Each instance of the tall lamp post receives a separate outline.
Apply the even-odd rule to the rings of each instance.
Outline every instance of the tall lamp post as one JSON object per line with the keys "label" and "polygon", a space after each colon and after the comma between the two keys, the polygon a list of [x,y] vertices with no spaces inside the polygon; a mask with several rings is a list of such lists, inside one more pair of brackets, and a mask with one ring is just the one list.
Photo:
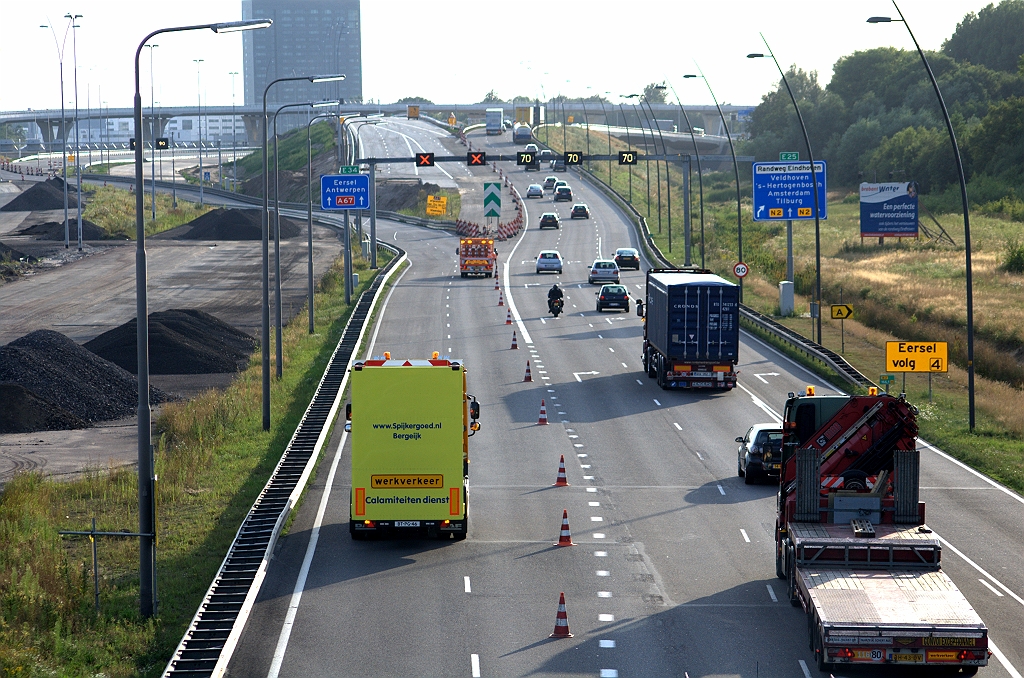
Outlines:
{"label": "tall lamp post", "polygon": [[275,79],[266,86],[263,94],[262,121],[262,169],[264,178],[263,195],[262,240],[262,309],[261,332],[262,376],[262,423],[264,431],[270,431],[270,357],[269,353],[270,337],[269,284],[269,183],[268,160],[268,131],[267,100],[270,88],[280,82],[305,80],[312,83],[345,80],[345,75],[302,76],[292,76]]}
{"label": "tall lamp post", "polygon": [[240,73],[236,72],[228,72],[232,80],[232,114],[231,118],[232,130],[232,160],[233,164],[232,181],[232,191],[237,191],[237,166],[236,143],[236,127],[235,104],[235,77]]}
{"label": "tall lamp post", "polygon": [[153,49],[160,46],[156,44],[145,45],[150,51],[151,97],[151,116],[153,123],[153,129],[152,136],[154,139],[151,158],[151,197],[152,217],[155,221],[156,215],[155,166],[156,154],[155,139],[157,135],[157,123],[155,115],[155,86],[153,74]]}
{"label": "tall lamp post", "polygon": [[702,172],[700,155],[691,123],[678,95],[672,86],[669,85],[682,114],[690,135],[694,150],[698,171],[699,193],[700,215],[701,253],[701,268],[705,268],[704,225],[704,210],[703,195]]}
{"label": "tall lamp post", "polygon": [[[637,98],[639,102],[640,111],[648,122],[649,132],[654,150],[656,156],[658,152],[653,126],[657,123],[653,118],[653,110],[650,116],[644,109],[645,96],[634,93],[625,98]],[[659,202],[658,209],[658,229],[659,235],[662,231],[661,202],[661,185],[660,166],[655,159],[657,197]],[[648,186],[649,184],[649,160],[647,161],[648,173]],[[650,201],[650,195],[648,195],[648,205]],[[662,152],[665,152],[664,143]]]}
{"label": "tall lamp post", "polygon": [[207,29],[222,33],[268,27],[273,23],[269,20],[250,20],[159,29],[146,36],[136,50],[134,62],[134,122],[137,138],[135,153],[136,204],[135,217],[137,238],[136,261],[138,409],[138,466],[140,565],[140,613],[145,619],[153,615],[156,601],[155,580],[155,555],[154,544],[156,519],[155,506],[154,462],[151,441],[151,418],[149,393],[148,299],[144,220],[143,175],[142,101],[140,91],[140,59],[143,46],[153,37],[162,33]]}
{"label": "tall lamp post", "polygon": [[[626,129],[627,139],[627,145],[629,150],[632,151],[631,136],[627,118],[621,103],[618,104],[623,119],[623,123]],[[629,202],[632,206],[632,165],[627,165],[629,189]]]}
{"label": "tall lamp post", "polygon": [[[800,110],[783,71],[763,35],[760,34],[768,52],[767,56],[771,57],[779,72],[796,111],[801,128],[808,154],[812,179],[812,186],[814,205],[815,229],[816,281],[815,298],[817,306],[817,314],[816,331],[818,344],[822,343],[822,315],[821,292],[821,256],[818,184],[813,155],[808,133]],[[761,58],[767,55],[753,52],[747,58]]]}
{"label": "tall lamp post", "polygon": [[192,59],[197,65],[197,116],[198,140],[197,147],[198,151],[199,169],[198,173],[200,206],[204,204],[203,179],[202,134],[202,103],[200,73],[201,65],[204,59]]}
{"label": "tall lamp post", "polygon": [[[703,80],[714,101],[720,116],[732,156],[736,185],[737,215],[738,262],[743,262],[742,245],[742,219],[739,172],[734,146],[724,113],[708,81],[697,64],[698,74],[685,74],[683,78],[699,78]],[[743,301],[743,279],[742,276],[739,280],[739,301]]]}
{"label": "tall lamp post", "polygon": [[[313,123],[319,119],[336,117],[335,113],[322,113],[313,117],[307,125],[307,149],[308,153],[307,176],[307,191],[308,205],[307,228],[308,247],[307,268],[308,323],[308,334],[314,334],[314,286],[313,263],[312,214],[312,162],[311,129]],[[321,104],[313,104],[314,109]],[[345,272],[350,276],[351,272]]]}
{"label": "tall lamp post", "polygon": [[64,202],[64,209],[65,249],[69,249],[69,204],[67,182],[66,124],[63,71],[63,59],[68,31],[73,23],[73,18],[67,24],[62,42],[58,42],[56,34],[51,25],[41,25],[40,28],[49,28],[54,39],[58,55],[60,78],[61,118],[58,128],[61,138],[62,160],[63,173],[62,177]]}
{"label": "tall lamp post", "polygon": [[[658,136],[662,146],[662,151],[666,168],[666,187],[667,209],[668,252],[672,252],[671,206],[671,184],[667,148],[664,141],[662,131],[649,101],[645,95],[642,100],[646,102],[652,119],[658,131]],[[660,177],[659,179],[659,228],[660,226]],[[655,89],[660,90],[668,89],[663,85],[655,85]]]}
{"label": "tall lamp post", "polygon": [[69,19],[71,23],[73,46],[74,80],[75,104],[75,133],[76,137],[75,150],[75,161],[77,192],[77,220],[78,242],[78,251],[82,251],[83,247],[82,236],[82,202],[80,156],[80,137],[78,103],[77,74],[77,31],[78,25],[74,22],[83,15],[69,13],[63,17]]}
{"label": "tall lamp post", "polygon": [[914,43],[918,53],[927,72],[942,111],[953,152],[957,169],[961,195],[964,224],[965,242],[966,309],[967,323],[967,365],[969,393],[969,428],[972,433],[975,427],[975,387],[974,348],[973,288],[971,238],[970,231],[969,208],[966,183],[961,156],[953,128],[940,90],[929,63],[904,16],[894,0],[894,6],[899,14],[899,20],[888,17],[869,17],[867,23],[887,23],[896,21],[904,23]]}

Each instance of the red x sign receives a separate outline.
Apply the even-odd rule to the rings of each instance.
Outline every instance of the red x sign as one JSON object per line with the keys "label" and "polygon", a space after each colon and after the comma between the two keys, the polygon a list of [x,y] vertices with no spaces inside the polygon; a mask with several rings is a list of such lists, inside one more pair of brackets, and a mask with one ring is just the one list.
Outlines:
{"label": "red x sign", "polygon": [[416,153],[416,166],[434,166],[434,153]]}
{"label": "red x sign", "polygon": [[472,166],[485,166],[487,161],[485,152],[469,152],[467,155],[467,165]]}

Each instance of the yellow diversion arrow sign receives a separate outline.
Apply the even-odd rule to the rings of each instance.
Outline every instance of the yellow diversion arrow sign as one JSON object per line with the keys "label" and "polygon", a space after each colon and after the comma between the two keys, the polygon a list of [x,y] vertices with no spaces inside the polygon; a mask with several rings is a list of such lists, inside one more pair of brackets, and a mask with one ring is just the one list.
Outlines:
{"label": "yellow diversion arrow sign", "polygon": [[852,317],[854,310],[851,305],[843,304],[833,304],[831,307],[831,319],[837,319],[842,320],[849,319]]}

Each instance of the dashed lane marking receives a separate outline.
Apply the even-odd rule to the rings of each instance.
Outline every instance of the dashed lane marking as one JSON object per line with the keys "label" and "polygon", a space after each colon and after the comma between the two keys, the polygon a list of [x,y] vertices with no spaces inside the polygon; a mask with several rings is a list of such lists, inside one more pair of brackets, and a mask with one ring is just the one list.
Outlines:
{"label": "dashed lane marking", "polygon": [[741,534],[745,542],[750,543],[751,540],[745,530],[746,529],[740,529]]}

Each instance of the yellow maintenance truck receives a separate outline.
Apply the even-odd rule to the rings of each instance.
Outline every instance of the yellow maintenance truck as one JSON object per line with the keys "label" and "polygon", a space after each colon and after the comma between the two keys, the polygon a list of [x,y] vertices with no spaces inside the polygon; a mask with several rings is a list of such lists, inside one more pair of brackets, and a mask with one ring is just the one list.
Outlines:
{"label": "yellow maintenance truck", "polygon": [[466,392],[466,370],[461,361],[438,359],[435,352],[433,359],[425,360],[377,359],[354,363],[351,384],[351,403],[346,410],[351,436],[352,483],[350,505],[350,532],[353,539],[365,539],[372,535],[417,534],[430,537],[465,539],[468,531],[468,440],[479,428],[479,403]]}

